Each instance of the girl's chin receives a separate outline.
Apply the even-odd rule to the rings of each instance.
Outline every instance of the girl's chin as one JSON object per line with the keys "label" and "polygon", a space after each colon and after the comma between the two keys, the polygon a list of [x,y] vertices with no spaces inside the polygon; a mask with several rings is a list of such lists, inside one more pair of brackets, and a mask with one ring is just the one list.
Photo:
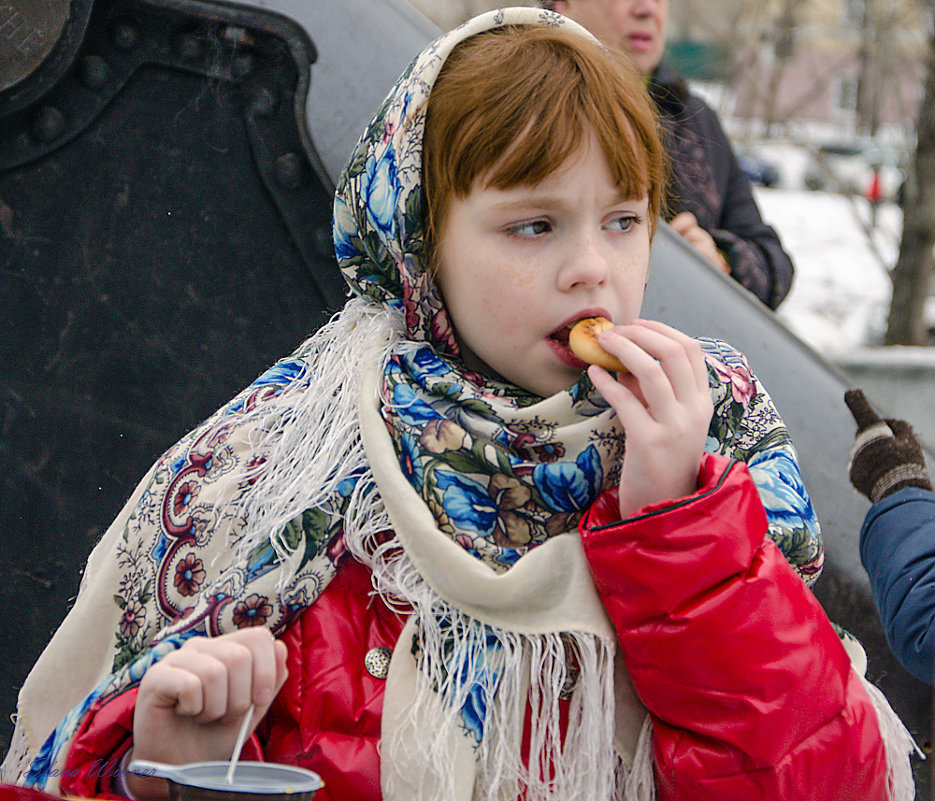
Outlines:
{"label": "girl's chin", "polygon": [[572,369],[566,368],[551,371],[551,375],[545,380],[540,379],[536,382],[538,386],[537,388],[526,388],[542,397],[550,397],[572,389],[582,378],[586,374],[584,370]]}
{"label": "girl's chin", "polygon": [[544,398],[558,394],[571,388],[580,380],[589,365],[576,357],[566,348],[560,348],[564,353],[564,359],[558,348],[550,348],[550,352],[543,358],[535,359],[531,353],[524,366],[528,368],[512,375],[502,374],[481,359],[469,349],[462,347],[462,362],[467,369],[495,381],[515,385],[526,391]]}

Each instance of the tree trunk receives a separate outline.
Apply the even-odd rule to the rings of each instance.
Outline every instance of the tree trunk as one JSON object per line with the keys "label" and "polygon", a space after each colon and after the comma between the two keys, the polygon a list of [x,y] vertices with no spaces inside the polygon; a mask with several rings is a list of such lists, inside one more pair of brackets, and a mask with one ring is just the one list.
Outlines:
{"label": "tree trunk", "polygon": [[897,263],[893,272],[893,291],[885,340],[886,345],[924,345],[929,343],[923,314],[925,302],[929,294],[935,258],[932,251],[935,246],[935,35],[930,46],[924,93],[918,115],[916,152],[913,164],[913,174],[909,176],[905,193],[903,230]]}
{"label": "tree trunk", "polygon": [[764,107],[763,117],[765,125],[765,134],[767,138],[772,136],[779,119],[778,104],[778,93],[782,80],[783,73],[794,52],[794,46],[796,23],[796,17],[795,13],[799,0],[785,0],[781,13],[776,21],[776,30],[773,44],[774,52],[774,58],[766,94],[763,99]]}
{"label": "tree trunk", "polygon": [[877,31],[876,11],[872,0],[864,0],[860,30],[860,43],[857,56],[858,62],[858,76],[856,106],[857,129],[859,133],[872,135],[876,134],[875,119],[878,100],[876,90],[877,66],[876,61]]}

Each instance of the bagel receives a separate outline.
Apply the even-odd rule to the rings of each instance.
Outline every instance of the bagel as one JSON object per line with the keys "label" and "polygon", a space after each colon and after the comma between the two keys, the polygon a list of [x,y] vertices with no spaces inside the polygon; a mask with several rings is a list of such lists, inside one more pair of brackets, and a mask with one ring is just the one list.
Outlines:
{"label": "bagel", "polygon": [[618,372],[628,372],[621,362],[602,348],[597,341],[597,336],[603,331],[613,327],[613,323],[603,317],[592,317],[579,320],[570,330],[568,343],[571,351],[580,359],[588,363],[597,365],[607,370]]}

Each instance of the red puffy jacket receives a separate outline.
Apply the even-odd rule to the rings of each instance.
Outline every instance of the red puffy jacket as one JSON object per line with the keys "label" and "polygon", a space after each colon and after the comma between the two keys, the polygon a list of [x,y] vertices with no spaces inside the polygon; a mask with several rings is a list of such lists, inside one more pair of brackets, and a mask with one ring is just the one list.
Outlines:
{"label": "red puffy jacket", "polygon": [[[744,465],[706,454],[694,496],[641,510],[640,514],[620,523],[615,491],[603,493],[578,527],[594,579],[613,623],[636,691],[653,717],[657,796],[664,801],[783,799],[886,801],[886,761],[874,710],[822,608],[766,535],[767,521],[755,487]],[[244,752],[244,757],[302,765],[319,773],[327,783],[315,801],[375,801],[380,798],[378,751],[384,684],[372,662],[394,646],[404,621],[373,594],[368,569],[350,559],[318,599],[283,635],[289,651],[289,678]],[[132,743],[132,718],[136,690],[131,690],[89,712],[70,752],[59,787],[64,795],[114,797],[113,768]]]}

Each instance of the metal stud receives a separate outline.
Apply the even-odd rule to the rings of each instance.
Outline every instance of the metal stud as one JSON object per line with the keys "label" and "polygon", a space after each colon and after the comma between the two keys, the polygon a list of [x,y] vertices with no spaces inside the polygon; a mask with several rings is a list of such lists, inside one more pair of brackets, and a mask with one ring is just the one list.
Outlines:
{"label": "metal stud", "polygon": [[176,51],[182,59],[189,61],[195,60],[201,56],[203,52],[203,43],[198,34],[192,31],[186,31],[178,35],[173,42]]}
{"label": "metal stud", "polygon": [[369,650],[365,656],[364,663],[367,672],[373,677],[377,679],[386,679],[388,674],[391,654],[391,649],[387,647],[376,647]]}
{"label": "metal stud", "polygon": [[231,74],[234,80],[241,80],[253,74],[256,69],[256,59],[251,53],[245,52],[240,52],[234,55],[231,66]]}
{"label": "metal stud", "polygon": [[276,108],[277,101],[276,96],[273,91],[265,87],[261,87],[256,90],[250,105],[250,113],[262,117],[268,117],[272,115]]}
{"label": "metal stud", "polygon": [[100,56],[94,55],[86,55],[80,61],[78,65],[78,72],[79,80],[88,88],[94,90],[99,90],[106,84],[110,71],[107,63]]}
{"label": "metal stud", "polygon": [[44,142],[50,142],[56,139],[65,131],[65,118],[59,110],[51,106],[41,106],[36,112],[32,119],[31,130],[33,136],[38,140]]}
{"label": "metal stud", "polygon": [[299,155],[293,152],[289,152],[281,156],[276,160],[275,167],[275,172],[278,183],[285,189],[290,190],[296,190],[302,185],[303,177],[302,160]]}
{"label": "metal stud", "polygon": [[124,51],[130,51],[139,43],[140,34],[139,28],[134,21],[127,19],[116,20],[110,30],[110,38],[113,45],[118,49]]}

